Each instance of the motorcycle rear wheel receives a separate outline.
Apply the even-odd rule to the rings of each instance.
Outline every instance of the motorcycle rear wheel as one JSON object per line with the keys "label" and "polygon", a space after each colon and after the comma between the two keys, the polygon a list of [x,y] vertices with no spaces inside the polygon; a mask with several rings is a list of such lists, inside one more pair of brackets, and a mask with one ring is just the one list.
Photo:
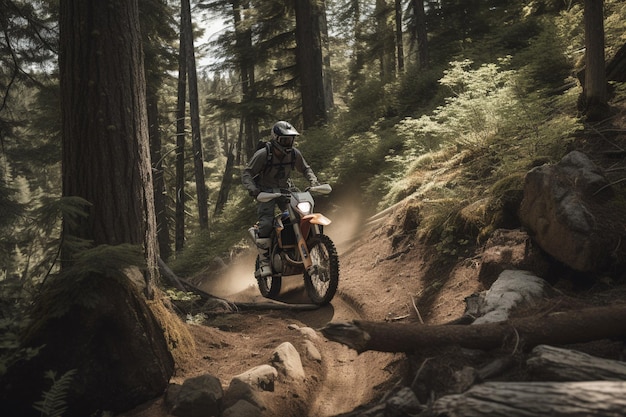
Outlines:
{"label": "motorcycle rear wheel", "polygon": [[[274,276],[261,277],[257,277],[257,281],[260,293],[263,296],[270,299],[275,299],[280,292],[282,283],[282,277],[279,275],[272,275]],[[255,266],[255,270],[258,270],[260,266],[260,261],[258,255],[257,256]]]}
{"label": "motorcycle rear wheel", "polygon": [[337,251],[335,245],[329,237],[325,235],[319,235],[308,240],[309,255],[313,264],[309,271],[304,271],[304,283],[307,294],[313,303],[319,305],[324,305],[329,303],[332,299],[337,291],[339,278],[339,263]]}

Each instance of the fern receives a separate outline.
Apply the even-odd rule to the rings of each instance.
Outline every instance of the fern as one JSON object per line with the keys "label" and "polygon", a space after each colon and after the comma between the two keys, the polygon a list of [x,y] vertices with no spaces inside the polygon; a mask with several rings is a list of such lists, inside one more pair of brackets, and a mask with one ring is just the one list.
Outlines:
{"label": "fern", "polygon": [[121,283],[128,282],[127,269],[134,267],[145,270],[145,260],[140,246],[128,244],[114,245],[100,245],[84,251],[77,255],[72,264],[46,282],[47,290],[42,292],[38,302],[38,316],[43,320],[38,320],[39,325],[48,318],[59,317],[67,313],[72,306],[79,305],[92,309],[103,295],[93,289],[98,285],[98,280],[107,279],[114,279]]}
{"label": "fern", "polygon": [[52,385],[48,391],[43,391],[42,400],[36,402],[33,406],[36,410],[41,412],[42,417],[61,417],[63,413],[67,410],[66,398],[70,385],[77,370],[73,369],[68,371],[58,379],[56,379],[56,372],[52,371],[46,372],[45,377],[52,381]]}

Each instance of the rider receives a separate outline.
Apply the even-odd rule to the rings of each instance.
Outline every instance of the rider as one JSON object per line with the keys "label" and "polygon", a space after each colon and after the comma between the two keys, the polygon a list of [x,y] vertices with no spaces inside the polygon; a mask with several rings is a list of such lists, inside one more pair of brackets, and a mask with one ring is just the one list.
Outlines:
{"label": "rider", "polygon": [[[300,151],[293,147],[296,137],[300,135],[296,129],[289,123],[285,121],[277,121],[271,129],[271,139],[269,143],[255,152],[242,174],[242,182],[251,196],[256,198],[261,191],[275,192],[289,187],[288,182],[291,171],[294,168],[303,174],[312,186],[319,185],[316,175],[303,157]],[[275,205],[284,211],[287,206],[287,201],[283,196],[272,201],[258,203],[257,211],[258,219],[258,230],[256,238],[256,244],[259,254],[259,268],[254,275],[258,277],[266,277],[272,274],[269,259],[269,252],[271,244],[270,235],[272,231]],[[269,151],[271,155],[271,162],[268,156]]]}

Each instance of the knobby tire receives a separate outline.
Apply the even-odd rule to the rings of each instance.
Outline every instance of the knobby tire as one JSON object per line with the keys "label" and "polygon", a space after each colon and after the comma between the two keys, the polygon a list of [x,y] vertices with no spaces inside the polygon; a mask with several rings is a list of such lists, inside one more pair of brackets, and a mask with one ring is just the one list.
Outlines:
{"label": "knobby tire", "polygon": [[332,299],[337,291],[339,278],[339,262],[336,248],[332,240],[327,235],[319,235],[310,239],[308,243],[309,253],[315,269],[311,276],[306,270],[304,273],[304,283],[307,294],[314,304],[323,305],[328,304]]}
{"label": "knobby tire", "polygon": [[[279,275],[273,275],[275,276],[261,277],[257,278],[258,287],[261,294],[263,296],[270,299],[275,299],[279,294],[281,289],[282,281],[282,277]],[[260,266],[259,256],[257,255],[255,270],[258,270]]]}

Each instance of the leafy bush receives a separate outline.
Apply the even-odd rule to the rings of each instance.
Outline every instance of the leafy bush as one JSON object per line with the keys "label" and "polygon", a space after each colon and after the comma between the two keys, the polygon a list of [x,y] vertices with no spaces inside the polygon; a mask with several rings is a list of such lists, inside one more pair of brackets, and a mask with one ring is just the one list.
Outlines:
{"label": "leafy bush", "polygon": [[439,82],[453,94],[445,100],[445,104],[439,107],[430,115],[425,115],[417,119],[406,118],[397,127],[398,133],[405,138],[407,149],[406,156],[412,158],[428,150],[434,150],[446,143],[455,142],[468,147],[482,147],[487,144],[487,140],[497,134],[503,119],[512,112],[512,108],[516,100],[513,84],[515,72],[510,70],[502,70],[501,66],[507,65],[508,58],[500,60],[500,65],[486,63],[475,70],[471,68],[472,62],[468,60],[452,62]]}

